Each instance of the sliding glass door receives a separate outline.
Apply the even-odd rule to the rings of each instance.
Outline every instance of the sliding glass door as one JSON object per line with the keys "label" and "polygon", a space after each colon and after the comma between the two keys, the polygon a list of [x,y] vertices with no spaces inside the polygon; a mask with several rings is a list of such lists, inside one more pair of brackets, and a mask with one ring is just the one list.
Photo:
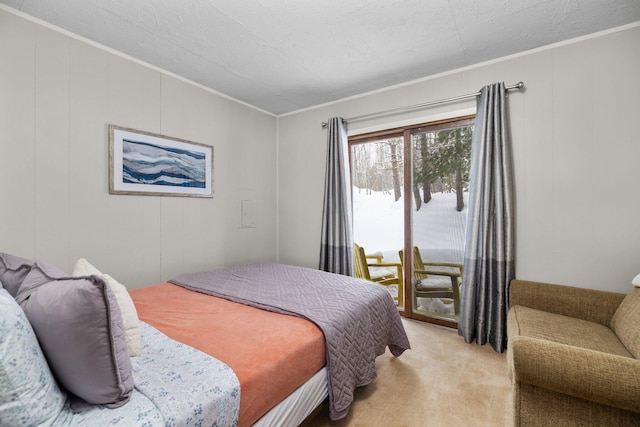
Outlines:
{"label": "sliding glass door", "polygon": [[[354,229],[354,242],[362,248],[367,256],[368,271],[372,280],[384,283],[384,279],[391,275],[397,276],[397,267],[391,264],[400,264],[399,251],[404,245],[404,206],[403,197],[404,175],[403,160],[404,144],[402,135],[395,134],[380,138],[373,138],[351,144],[350,156],[351,158]],[[402,308],[404,296],[398,297],[403,288],[396,283],[391,283],[387,287]],[[377,268],[374,264],[381,264]]]}
{"label": "sliding glass door", "polygon": [[[367,259],[374,281],[378,275],[393,274],[389,266],[375,267],[374,263],[390,264],[401,263],[403,267],[403,308],[405,316],[451,326],[457,325],[460,301],[460,287],[462,279],[468,196],[468,181],[473,125],[473,116],[350,137],[350,149],[353,191],[354,239],[371,258]],[[390,292],[398,291],[391,286]]]}

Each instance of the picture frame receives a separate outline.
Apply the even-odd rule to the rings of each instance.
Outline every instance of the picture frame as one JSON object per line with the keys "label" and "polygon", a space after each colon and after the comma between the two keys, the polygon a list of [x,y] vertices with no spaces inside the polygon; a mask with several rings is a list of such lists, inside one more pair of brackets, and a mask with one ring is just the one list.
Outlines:
{"label": "picture frame", "polygon": [[213,168],[214,150],[212,146],[186,140],[109,124],[109,194],[203,197],[213,198]]}

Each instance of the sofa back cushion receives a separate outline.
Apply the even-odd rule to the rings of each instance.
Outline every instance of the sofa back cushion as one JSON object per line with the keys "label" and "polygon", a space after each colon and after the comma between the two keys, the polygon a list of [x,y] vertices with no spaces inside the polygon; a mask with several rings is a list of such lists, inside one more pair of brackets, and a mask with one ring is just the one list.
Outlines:
{"label": "sofa back cushion", "polygon": [[620,305],[613,317],[611,323],[611,327],[621,341],[629,351],[636,358],[640,358],[640,288],[634,286],[632,291],[628,294]]}

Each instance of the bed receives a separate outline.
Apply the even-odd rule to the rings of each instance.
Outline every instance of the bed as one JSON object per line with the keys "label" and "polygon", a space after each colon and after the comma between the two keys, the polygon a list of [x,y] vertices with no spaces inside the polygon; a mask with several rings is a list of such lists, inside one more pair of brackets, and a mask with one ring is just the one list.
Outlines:
{"label": "bed", "polygon": [[[39,397],[38,422],[57,426],[90,425],[153,426],[168,425],[237,425],[241,426],[298,425],[323,402],[328,402],[331,419],[340,419],[348,413],[355,388],[369,384],[375,377],[375,358],[389,348],[396,357],[410,347],[396,308],[389,293],[382,287],[351,278],[315,270],[277,264],[251,264],[182,276],[171,281],[127,292],[135,311],[140,344],[136,350],[118,342],[129,335],[125,314],[129,309],[112,295],[110,277],[96,270],[69,275],[39,261],[35,262],[0,254],[0,279],[26,315],[39,340],[26,346],[25,354],[45,353],[39,363],[23,361],[30,366],[38,366],[38,384],[45,378],[48,365],[53,378],[30,395]],[[107,308],[124,307],[121,312],[111,310],[109,317],[111,347],[105,352],[117,364],[113,394],[117,400],[93,404],[70,390],[77,385],[63,381],[65,372],[51,354],[51,345],[41,338],[44,321],[38,318],[52,316],[48,292],[62,293],[78,287],[78,279],[92,292],[99,288]],[[0,425],[18,412],[4,394],[0,394]],[[18,372],[17,377],[29,375],[27,367],[6,369],[7,361],[15,351],[8,352],[3,341],[0,350],[6,372]],[[15,330],[6,314],[12,311],[3,309],[3,328]],[[120,338],[117,332],[118,317],[122,317]],[[86,324],[93,321],[91,315],[83,317]],[[82,366],[73,366],[74,370],[81,371]]]}

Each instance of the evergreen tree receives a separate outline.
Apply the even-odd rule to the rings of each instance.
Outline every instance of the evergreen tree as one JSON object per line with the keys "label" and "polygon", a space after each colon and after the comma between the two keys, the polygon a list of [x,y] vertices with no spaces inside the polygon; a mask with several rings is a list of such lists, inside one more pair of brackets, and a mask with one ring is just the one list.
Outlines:
{"label": "evergreen tree", "polygon": [[[457,210],[462,211],[464,207],[463,190],[468,184],[468,171],[470,163],[472,134],[472,127],[462,127],[453,129],[443,130],[436,133],[424,133],[414,136],[414,189],[421,184],[423,188],[424,203],[428,203],[431,198],[432,186],[438,184],[445,191],[452,191],[456,193],[457,199]],[[416,203],[418,211],[421,204]]]}

